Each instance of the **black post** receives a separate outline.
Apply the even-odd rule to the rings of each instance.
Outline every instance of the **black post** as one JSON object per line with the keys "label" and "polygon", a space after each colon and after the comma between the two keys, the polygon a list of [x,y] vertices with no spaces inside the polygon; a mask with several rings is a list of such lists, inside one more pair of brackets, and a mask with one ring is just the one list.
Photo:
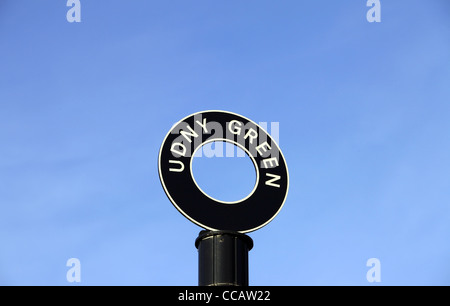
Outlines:
{"label": "black post", "polygon": [[248,269],[248,252],[253,248],[253,240],[248,236],[244,234],[232,231],[212,231],[202,230],[195,242],[195,245],[198,250],[199,260],[199,286],[249,286]]}

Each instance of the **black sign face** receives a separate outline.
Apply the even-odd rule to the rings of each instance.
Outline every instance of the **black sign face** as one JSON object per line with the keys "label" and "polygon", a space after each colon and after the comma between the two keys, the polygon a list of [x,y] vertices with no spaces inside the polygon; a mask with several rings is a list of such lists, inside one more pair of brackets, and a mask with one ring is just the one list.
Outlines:
{"label": "black sign face", "polygon": [[[284,158],[278,146],[268,133],[254,122],[240,115],[224,111],[213,110],[196,113],[183,119],[174,125],[164,140],[160,150],[158,164],[161,183],[168,197],[174,206],[187,218],[199,226],[211,230],[230,230],[244,233],[254,231],[268,224],[280,211],[285,201],[289,186],[289,179],[287,166]],[[193,156],[203,145],[215,141],[229,142],[241,148],[252,159],[256,173],[256,184],[251,193],[244,199],[233,202],[226,202],[215,199],[203,192],[195,180],[192,171]],[[211,172],[211,176],[220,175]]]}

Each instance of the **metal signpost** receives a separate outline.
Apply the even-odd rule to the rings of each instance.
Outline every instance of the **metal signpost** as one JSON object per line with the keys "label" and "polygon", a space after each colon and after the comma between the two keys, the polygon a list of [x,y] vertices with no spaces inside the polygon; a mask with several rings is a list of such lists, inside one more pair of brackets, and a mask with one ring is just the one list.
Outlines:
{"label": "metal signpost", "polygon": [[[286,162],[280,149],[270,135],[256,123],[240,115],[225,111],[213,110],[196,113],[186,117],[175,124],[164,139],[159,154],[158,163],[160,179],[165,192],[176,209],[192,222],[203,228],[195,242],[199,256],[199,286],[214,286],[227,285],[244,286],[248,285],[248,252],[253,248],[253,240],[246,233],[256,230],[268,224],[279,213],[286,199],[289,186],[289,177]],[[251,193],[243,199],[235,202],[226,202],[215,199],[203,192],[196,182],[192,172],[193,156],[203,145],[215,141],[229,142],[244,150],[253,162],[256,173],[256,183]]]}

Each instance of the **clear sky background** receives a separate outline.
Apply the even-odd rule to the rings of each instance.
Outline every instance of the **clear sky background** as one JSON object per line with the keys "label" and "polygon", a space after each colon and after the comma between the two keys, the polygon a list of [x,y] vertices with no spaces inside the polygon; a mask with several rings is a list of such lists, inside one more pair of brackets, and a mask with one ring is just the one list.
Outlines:
{"label": "clear sky background", "polygon": [[[0,285],[66,285],[67,259],[74,257],[81,261],[81,285],[197,285],[197,252],[193,243],[201,229],[184,218],[168,200],[158,179],[157,158],[160,145],[173,123],[192,113],[210,109],[221,109],[238,113],[257,122],[279,122],[279,143],[290,169],[290,191],[283,210],[268,226],[250,234],[256,246],[250,253],[250,285],[373,285],[366,280],[368,258],[381,260],[381,285],[450,285],[450,1],[442,0],[381,1],[381,23],[368,23],[366,1],[235,0],[131,1],[81,0],[81,23],[66,22],[66,0],[0,0]],[[226,197],[245,193],[253,176],[247,158],[200,160],[195,174],[205,182],[205,188]]]}

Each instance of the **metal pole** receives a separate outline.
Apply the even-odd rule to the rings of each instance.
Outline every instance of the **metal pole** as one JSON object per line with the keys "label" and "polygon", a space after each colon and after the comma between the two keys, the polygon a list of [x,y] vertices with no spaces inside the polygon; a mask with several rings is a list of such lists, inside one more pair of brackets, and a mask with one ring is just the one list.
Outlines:
{"label": "metal pole", "polygon": [[248,252],[253,248],[253,240],[248,236],[244,234],[232,231],[214,231],[202,230],[195,242],[195,245],[198,250],[199,260],[199,278],[198,282],[199,286],[249,286],[248,267]]}

